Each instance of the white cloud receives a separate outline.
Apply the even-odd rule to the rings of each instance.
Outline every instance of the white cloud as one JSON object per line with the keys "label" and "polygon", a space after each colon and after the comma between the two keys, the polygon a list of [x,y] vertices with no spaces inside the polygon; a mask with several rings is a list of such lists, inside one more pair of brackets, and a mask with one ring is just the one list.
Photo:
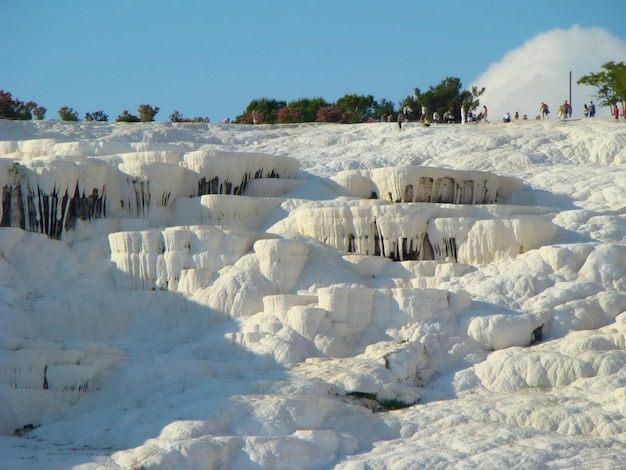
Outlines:
{"label": "white cloud", "polygon": [[[481,103],[487,105],[492,120],[498,119],[507,112],[525,114],[531,119],[538,115],[542,100],[549,105],[554,119],[559,105],[569,98],[569,75],[572,71],[572,98],[574,117],[581,117],[583,105],[591,100],[597,101],[595,88],[576,84],[577,79],[589,73],[600,71],[602,65],[609,61],[619,61],[626,57],[626,42],[610,34],[607,30],[600,28],[585,28],[574,26],[567,30],[557,29],[537,35],[518,48],[509,52],[498,62],[491,65],[471,86],[485,87],[486,91],[480,99]],[[598,109],[598,115],[608,116],[608,108]]]}

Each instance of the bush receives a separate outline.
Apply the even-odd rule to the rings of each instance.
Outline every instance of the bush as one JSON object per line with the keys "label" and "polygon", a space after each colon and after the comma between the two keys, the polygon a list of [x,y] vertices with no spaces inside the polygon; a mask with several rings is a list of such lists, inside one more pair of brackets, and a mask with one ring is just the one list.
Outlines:
{"label": "bush", "polygon": [[183,122],[204,123],[210,123],[210,119],[207,117],[196,117],[189,119],[190,118],[185,118],[184,117]]}
{"label": "bush", "polygon": [[108,121],[108,115],[107,115],[101,110],[99,110],[92,113],[86,113],[85,118],[85,120],[90,121],[97,121],[104,122]]}
{"label": "bush", "polygon": [[256,111],[252,111],[252,112],[241,115],[236,117],[236,122],[242,124],[265,124],[266,122],[264,113]]}
{"label": "bush", "polygon": [[343,116],[343,122],[358,123],[364,122],[374,117],[374,106],[377,104],[372,95],[360,95],[352,94],[350,95],[346,95],[337,100],[336,105],[341,107],[344,111]]}
{"label": "bush", "polygon": [[65,106],[64,106],[58,110],[58,114],[62,121],[77,121],[79,120],[77,111],[76,111],[69,107]]}
{"label": "bush", "polygon": [[316,121],[319,122],[344,123],[346,122],[344,115],[344,111],[342,107],[336,105],[332,105],[318,109]]}
{"label": "bush", "polygon": [[[12,97],[11,93],[0,90],[0,118],[5,119],[32,120],[32,111],[38,107],[36,103],[32,101],[25,103]],[[45,114],[45,107],[44,112]]]}
{"label": "bush", "polygon": [[208,117],[204,117],[184,118],[183,116],[179,111],[175,110],[169,117],[171,122],[194,123],[210,123],[210,119]]}
{"label": "bush", "polygon": [[131,114],[126,110],[124,110],[123,113],[116,118],[116,122],[140,122],[140,118],[137,116]]}
{"label": "bush", "polygon": [[34,116],[36,120],[43,120],[45,116],[45,114],[47,110],[46,108],[41,106],[37,106],[32,111]]}
{"label": "bush", "polygon": [[169,117],[169,120],[172,122],[182,122],[183,120],[183,116],[179,111],[175,110],[174,111]]}
{"label": "bush", "polygon": [[277,119],[278,123],[294,123],[303,122],[302,115],[300,111],[294,108],[286,106],[278,110]]}
{"label": "bush", "polygon": [[153,107],[147,104],[143,104],[139,106],[138,111],[140,118],[141,122],[150,122],[154,121],[154,117],[159,111],[159,107]]}
{"label": "bush", "polygon": [[247,113],[237,116],[235,121],[236,123],[245,124],[252,124],[252,117],[251,113]]}
{"label": "bush", "polygon": [[[247,124],[251,123],[262,124],[273,124],[277,122],[277,115],[279,110],[288,104],[284,101],[278,101],[274,99],[263,98],[257,99],[251,101],[245,111],[241,116],[237,116],[236,122]],[[252,115],[255,114],[256,118]]]}
{"label": "bush", "polygon": [[323,98],[299,98],[299,99],[289,102],[288,105],[290,108],[298,110],[301,114],[302,117],[301,122],[314,122],[316,119],[318,110],[323,107],[330,106]]}

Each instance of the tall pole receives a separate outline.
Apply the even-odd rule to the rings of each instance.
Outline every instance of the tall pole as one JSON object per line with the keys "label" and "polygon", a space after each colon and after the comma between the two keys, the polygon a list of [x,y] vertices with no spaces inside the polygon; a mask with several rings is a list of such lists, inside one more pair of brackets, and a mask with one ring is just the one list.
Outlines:
{"label": "tall pole", "polygon": [[569,96],[570,112],[570,116],[571,118],[573,113],[572,94],[572,73],[570,70],[569,75]]}

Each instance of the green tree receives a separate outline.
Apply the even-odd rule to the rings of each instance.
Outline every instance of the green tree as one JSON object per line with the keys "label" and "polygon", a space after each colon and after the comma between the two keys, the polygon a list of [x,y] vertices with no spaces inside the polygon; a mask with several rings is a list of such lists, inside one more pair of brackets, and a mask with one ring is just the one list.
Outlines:
{"label": "green tree", "polygon": [[417,87],[415,90],[415,96],[420,106],[425,105],[428,109],[430,113],[437,112],[442,115],[447,111],[451,110],[454,116],[458,118],[460,107],[464,104],[467,110],[477,108],[479,104],[478,97],[484,92],[484,88],[480,89],[473,87],[471,91],[462,89],[462,84],[460,79],[456,77],[447,77],[437,85],[430,87],[427,91],[423,93]]}
{"label": "green tree", "polygon": [[399,102],[399,110],[401,110],[407,106],[412,109],[415,116],[419,116],[420,110],[420,104],[418,101],[417,96],[422,94],[417,87],[414,92],[417,93],[413,95],[409,95]]}
{"label": "green tree", "polygon": [[299,111],[301,116],[302,122],[315,122],[317,117],[317,113],[319,109],[326,107],[329,104],[322,98],[299,98],[299,99],[289,102],[288,105],[291,108]]}
{"label": "green tree", "polygon": [[350,123],[357,123],[364,122],[371,118],[374,119],[374,111],[376,103],[372,95],[366,95],[368,96],[352,94],[350,95],[345,95],[337,100],[336,105],[341,107],[344,111],[345,120]]}
{"label": "green tree", "polygon": [[242,115],[236,117],[236,121],[242,123],[251,123],[252,121],[251,115],[255,111],[261,116],[263,116],[262,123],[266,123],[273,124],[277,122],[278,118],[278,110],[286,106],[286,101],[278,101],[274,99],[262,98],[259,99],[255,99],[251,101]]}
{"label": "green tree", "polygon": [[395,114],[395,108],[393,102],[383,98],[379,101],[375,101],[373,108],[373,113],[375,118],[378,119],[383,115]]}
{"label": "green tree", "polygon": [[485,91],[485,87],[479,88],[475,86],[471,87],[470,96],[465,95],[462,103],[465,107],[466,111],[473,110],[478,108],[480,104],[479,97],[482,96]]}
{"label": "green tree", "polygon": [[591,73],[580,78],[576,83],[580,85],[595,86],[598,91],[597,96],[600,101],[599,105],[612,107],[617,103],[621,103],[623,108],[626,100],[626,64],[622,62],[617,63],[610,61],[601,66],[603,70],[597,73]]}

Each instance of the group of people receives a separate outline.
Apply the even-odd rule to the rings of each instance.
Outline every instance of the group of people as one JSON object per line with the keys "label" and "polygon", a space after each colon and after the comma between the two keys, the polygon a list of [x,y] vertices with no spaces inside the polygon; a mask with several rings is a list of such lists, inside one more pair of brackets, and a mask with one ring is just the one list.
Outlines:
{"label": "group of people", "polygon": [[[567,119],[572,117],[572,107],[566,99],[563,104],[558,107],[558,117]],[[397,120],[399,128],[402,129],[402,124],[409,120],[409,115],[414,111],[406,105],[398,115]],[[460,120],[461,124],[474,121],[475,117],[470,109],[467,113],[464,104],[460,111]],[[550,119],[550,108],[545,102],[541,102],[539,110],[539,114],[535,119]],[[595,117],[596,111],[596,107],[592,100],[589,105],[584,104],[584,113],[585,117]],[[428,111],[426,106],[422,106],[419,117],[419,121],[429,126]],[[451,123],[455,122],[455,117],[451,109],[444,113],[443,118],[443,123]],[[488,112],[488,108],[483,105],[482,116],[482,120],[487,124],[489,123]],[[441,117],[438,112],[434,112],[432,116],[432,121],[438,123],[442,121]],[[513,119],[508,111],[501,120],[505,123],[510,123]],[[614,117],[619,121],[620,110],[616,103],[613,112]],[[388,122],[392,120],[392,115],[383,115],[381,120]],[[520,114],[516,111],[513,117],[516,121],[520,119]],[[626,121],[626,107],[622,113]],[[523,115],[521,119],[528,120],[527,115]]]}
{"label": "group of people", "polygon": [[[572,118],[572,110],[571,103],[570,105],[567,100],[558,108],[558,116],[561,118]],[[593,118],[596,114],[596,106],[592,100],[589,105],[585,103],[583,107],[583,113],[585,117]],[[542,119],[550,119],[550,111],[549,107],[546,103],[541,102],[539,113],[536,117],[537,120]],[[612,114],[618,122],[619,121],[620,113],[619,105],[615,104],[612,110]],[[511,118],[510,113],[507,112],[503,118],[503,122],[511,122]],[[626,106],[621,113],[625,121],[626,119]],[[519,120],[519,113],[515,111],[515,120]],[[522,119],[526,120],[528,116],[524,115]],[[483,114],[486,116],[486,109]]]}
{"label": "group of people", "polygon": [[[503,122],[507,123],[513,121],[509,112],[505,113],[505,114],[503,118]],[[518,111],[517,110],[514,114],[514,120],[517,121],[520,119],[520,115]],[[525,114],[521,116],[522,121],[523,120],[528,120],[528,116]]]}
{"label": "group of people", "polygon": [[[402,111],[398,113],[397,118],[397,122],[400,131],[402,128],[402,124],[407,121],[408,121],[410,113],[414,112],[409,106],[405,106]],[[383,114],[381,121],[386,122],[391,122],[393,118],[392,114],[387,115]]]}
{"label": "group of people", "polygon": [[[403,123],[408,122],[410,114],[414,112],[409,106],[405,106],[398,114],[396,120],[401,131]],[[464,104],[460,111],[460,120],[461,124],[465,124],[467,122],[473,122],[475,118],[474,113],[470,110],[466,112]],[[428,110],[426,106],[422,106],[418,117],[420,122],[426,125],[430,125],[431,120],[428,117]],[[443,122],[447,124],[454,123],[455,121],[455,117],[451,108],[443,114]],[[381,122],[393,122],[393,114],[383,114],[381,118]],[[441,122],[442,119],[438,112],[434,111],[432,115],[432,122],[437,123]],[[485,105],[483,108],[483,118],[487,123],[487,109]]]}
{"label": "group of people", "polygon": [[[454,123],[455,120],[453,115],[452,110],[447,110],[443,115],[443,122],[447,124]],[[438,123],[441,121],[441,117],[438,112],[434,112],[433,115],[433,122]]]}
{"label": "group of people", "polygon": [[[558,111],[558,117],[567,119],[572,117],[572,106],[566,99],[563,104],[559,106]],[[585,117],[595,117],[596,111],[596,107],[592,100],[588,106],[585,102],[583,108],[583,112]],[[550,113],[548,105],[542,101],[540,108],[540,113],[541,119],[549,118]],[[539,119],[539,116],[536,118]]]}
{"label": "group of people", "polygon": [[559,106],[557,113],[559,117],[567,119],[571,117],[572,115],[572,108],[570,104],[569,104],[567,100],[563,103],[563,104]]}
{"label": "group of people", "polygon": [[[583,109],[584,117],[595,117],[596,111],[596,107],[592,100],[588,106],[585,102]],[[617,121],[619,121],[620,112],[618,104],[615,104],[612,110],[612,114]],[[622,112],[623,119],[626,119],[626,106]],[[569,106],[569,114],[564,115],[564,117],[571,117],[571,106]],[[564,103],[567,104],[567,101]]]}
{"label": "group of people", "polygon": [[[468,111],[466,111],[465,105],[462,105],[460,111],[460,120],[461,124],[465,124],[467,122],[472,122],[476,119],[475,118],[474,114],[471,109]],[[487,123],[487,107],[483,105],[483,118]]]}
{"label": "group of people", "polygon": [[[572,117],[572,106],[566,99],[563,104],[558,107],[558,117],[567,119]],[[402,129],[402,124],[409,120],[409,115],[414,112],[409,106],[405,106],[402,111],[398,113],[397,120],[399,128]],[[474,121],[475,117],[471,110],[466,112],[464,104],[460,111],[460,120],[461,124]],[[541,102],[539,113],[536,117],[537,120],[550,118],[550,108],[545,102]],[[593,118],[596,114],[596,106],[592,100],[589,104],[584,103],[583,110],[584,116]],[[428,109],[422,105],[418,120],[427,125],[431,124],[428,118]],[[456,119],[451,109],[444,113],[443,117],[443,123],[454,123]],[[516,111],[513,119],[508,111],[503,117],[502,122],[509,123],[514,119],[516,121],[520,119],[520,114]],[[612,110],[612,114],[618,122],[621,114],[619,107],[616,103]],[[487,106],[483,106],[482,115],[482,120],[487,124],[489,123]],[[432,122],[439,123],[442,119],[438,112],[432,113]],[[392,114],[383,116],[381,121],[388,122],[392,121]],[[621,113],[626,122],[626,106]],[[524,114],[521,120],[527,120],[528,116]]]}
{"label": "group of people", "polygon": [[595,104],[591,100],[589,107],[585,102],[583,112],[584,110],[584,116],[587,117],[595,117],[596,109]]}

